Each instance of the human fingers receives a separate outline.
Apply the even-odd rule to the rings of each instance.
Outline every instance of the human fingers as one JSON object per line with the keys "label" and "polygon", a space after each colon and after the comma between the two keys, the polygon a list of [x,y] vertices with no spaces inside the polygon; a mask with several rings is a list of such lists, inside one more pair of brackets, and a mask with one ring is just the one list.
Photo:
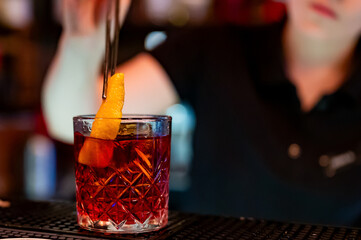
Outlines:
{"label": "human fingers", "polygon": [[71,34],[82,35],[86,35],[91,33],[97,28],[99,23],[101,19],[105,19],[106,4],[109,0],[63,0],[62,10],[63,14],[63,26],[65,31]]}

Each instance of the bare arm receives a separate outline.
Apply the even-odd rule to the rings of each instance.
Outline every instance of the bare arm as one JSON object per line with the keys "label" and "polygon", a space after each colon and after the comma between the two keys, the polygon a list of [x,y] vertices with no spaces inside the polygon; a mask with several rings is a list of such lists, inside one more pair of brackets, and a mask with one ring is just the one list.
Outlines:
{"label": "bare arm", "polygon": [[163,114],[168,107],[178,102],[179,98],[177,93],[167,74],[157,60],[147,53],[141,53],[128,62],[119,67],[116,71],[125,73],[125,104],[123,110],[124,113],[155,114]]}

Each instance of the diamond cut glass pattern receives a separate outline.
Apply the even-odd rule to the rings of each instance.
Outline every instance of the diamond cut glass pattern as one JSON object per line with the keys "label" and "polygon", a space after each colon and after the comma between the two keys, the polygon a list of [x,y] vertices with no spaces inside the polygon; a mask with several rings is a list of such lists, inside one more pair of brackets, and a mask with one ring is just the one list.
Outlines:
{"label": "diamond cut glass pattern", "polygon": [[[75,136],[75,152],[76,160],[75,164],[76,176],[77,203],[78,219],[79,225],[87,229],[111,232],[143,232],[155,230],[165,226],[168,220],[169,178],[170,152],[170,136],[168,135],[157,137],[144,137],[126,138],[120,137],[112,141],[113,153],[112,158],[108,166],[102,168],[84,164],[77,162],[77,156],[82,146],[88,137],[76,131]],[[98,140],[96,141],[106,141],[108,145],[110,140]]]}

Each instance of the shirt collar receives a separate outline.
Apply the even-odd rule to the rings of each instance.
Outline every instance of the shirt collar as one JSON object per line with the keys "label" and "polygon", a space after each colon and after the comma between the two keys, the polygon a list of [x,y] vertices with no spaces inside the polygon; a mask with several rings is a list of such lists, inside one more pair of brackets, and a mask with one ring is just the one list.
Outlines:
{"label": "shirt collar", "polygon": [[[296,93],[295,88],[286,75],[286,70],[284,52],[282,40],[282,34],[286,21],[286,17],[283,20],[270,26],[270,31],[273,31],[273,34],[265,33],[270,35],[262,38],[269,40],[263,44],[260,44],[260,48],[257,50],[258,59],[262,67],[260,73],[258,73],[258,78],[257,83],[263,90],[268,92],[277,89],[276,93],[272,94],[273,98],[275,94],[280,94],[281,90],[292,89]],[[345,82],[335,93],[325,97],[324,101],[330,100],[330,104],[338,102],[335,98],[340,100],[339,104],[347,105],[360,104],[361,106],[361,38],[360,38],[356,47],[350,72]],[[289,97],[293,94],[286,94]],[[292,100],[296,100],[293,97]]]}

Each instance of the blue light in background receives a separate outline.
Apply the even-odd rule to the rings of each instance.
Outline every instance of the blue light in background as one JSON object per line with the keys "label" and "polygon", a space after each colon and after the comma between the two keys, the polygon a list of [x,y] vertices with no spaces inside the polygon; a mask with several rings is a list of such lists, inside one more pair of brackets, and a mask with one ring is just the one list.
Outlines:
{"label": "blue light in background", "polygon": [[167,36],[164,31],[153,31],[148,34],[145,39],[144,46],[146,50],[150,51],[152,50],[160,44],[162,43],[166,40]]}
{"label": "blue light in background", "polygon": [[30,137],[27,143],[25,148],[24,165],[24,172],[25,190],[27,198],[35,200],[44,200],[52,198],[54,196],[56,188],[56,152],[55,147],[52,141],[48,138],[42,135],[37,134]]}

